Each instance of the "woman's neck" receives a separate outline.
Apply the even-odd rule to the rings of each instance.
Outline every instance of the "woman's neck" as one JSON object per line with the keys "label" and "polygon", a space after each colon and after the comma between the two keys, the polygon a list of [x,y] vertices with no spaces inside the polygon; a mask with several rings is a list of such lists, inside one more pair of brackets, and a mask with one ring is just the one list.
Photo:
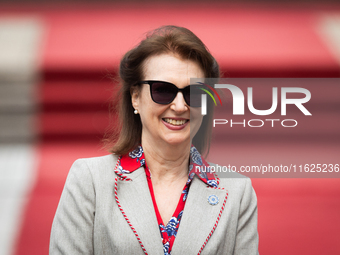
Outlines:
{"label": "woman's neck", "polygon": [[184,143],[176,146],[167,144],[158,145],[152,142],[146,141],[142,143],[145,159],[151,173],[152,178],[154,185],[158,182],[167,183],[172,183],[182,179],[187,179],[188,171],[189,160],[190,150],[190,143]]}

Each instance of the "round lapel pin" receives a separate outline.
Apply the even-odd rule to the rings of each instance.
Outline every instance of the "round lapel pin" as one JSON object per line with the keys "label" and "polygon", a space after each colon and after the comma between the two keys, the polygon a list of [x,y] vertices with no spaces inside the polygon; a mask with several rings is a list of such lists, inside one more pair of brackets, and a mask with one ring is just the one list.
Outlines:
{"label": "round lapel pin", "polygon": [[217,196],[215,195],[210,195],[208,198],[208,200],[209,204],[214,205],[218,204],[219,200]]}

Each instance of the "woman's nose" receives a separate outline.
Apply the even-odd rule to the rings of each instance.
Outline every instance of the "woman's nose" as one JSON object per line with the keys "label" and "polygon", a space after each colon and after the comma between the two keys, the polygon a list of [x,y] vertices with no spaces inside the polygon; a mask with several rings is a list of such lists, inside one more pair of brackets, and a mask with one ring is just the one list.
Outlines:
{"label": "woman's nose", "polygon": [[188,110],[189,106],[186,103],[183,96],[182,92],[178,92],[175,98],[171,104],[171,106],[170,108],[175,111],[182,112]]}

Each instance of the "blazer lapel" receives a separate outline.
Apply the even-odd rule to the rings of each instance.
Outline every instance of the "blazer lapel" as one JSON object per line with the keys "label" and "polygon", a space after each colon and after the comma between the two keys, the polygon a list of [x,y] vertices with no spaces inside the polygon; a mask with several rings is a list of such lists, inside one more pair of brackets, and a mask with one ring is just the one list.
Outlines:
{"label": "blazer lapel", "polygon": [[[227,190],[223,189],[209,187],[195,176],[191,184],[179,228],[171,253],[173,255],[183,254],[184,247],[187,254],[199,254],[212,234],[216,227],[226,202],[227,196]],[[218,203],[214,206],[213,203],[218,197]],[[210,196],[210,204],[208,199]]]}
{"label": "blazer lapel", "polygon": [[155,254],[163,254],[163,247],[160,238],[160,232],[148,186],[143,166],[131,173],[125,176],[132,180],[125,180],[117,178],[116,190],[116,199],[121,211],[141,245],[145,253],[150,255]]}

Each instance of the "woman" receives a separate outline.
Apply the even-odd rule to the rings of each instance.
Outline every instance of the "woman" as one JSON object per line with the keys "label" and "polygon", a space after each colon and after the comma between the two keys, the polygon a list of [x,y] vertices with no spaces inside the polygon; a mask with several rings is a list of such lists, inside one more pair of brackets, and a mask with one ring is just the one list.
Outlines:
{"label": "woman", "polygon": [[[257,213],[257,200],[249,179],[243,178],[218,179],[213,173],[199,172],[200,166],[209,166],[198,152],[208,151],[212,120],[201,116],[201,110],[197,101],[199,98],[192,92],[197,91],[196,85],[190,85],[190,78],[219,78],[219,67],[200,39],[184,27],[166,26],[153,31],[137,47],[125,54],[120,65],[120,75],[122,86],[120,97],[121,134],[112,149],[113,154],[103,157],[77,160],[70,170],[53,223],[50,246],[50,254],[225,254],[258,254]],[[211,112],[213,107],[208,104],[208,108]]]}

